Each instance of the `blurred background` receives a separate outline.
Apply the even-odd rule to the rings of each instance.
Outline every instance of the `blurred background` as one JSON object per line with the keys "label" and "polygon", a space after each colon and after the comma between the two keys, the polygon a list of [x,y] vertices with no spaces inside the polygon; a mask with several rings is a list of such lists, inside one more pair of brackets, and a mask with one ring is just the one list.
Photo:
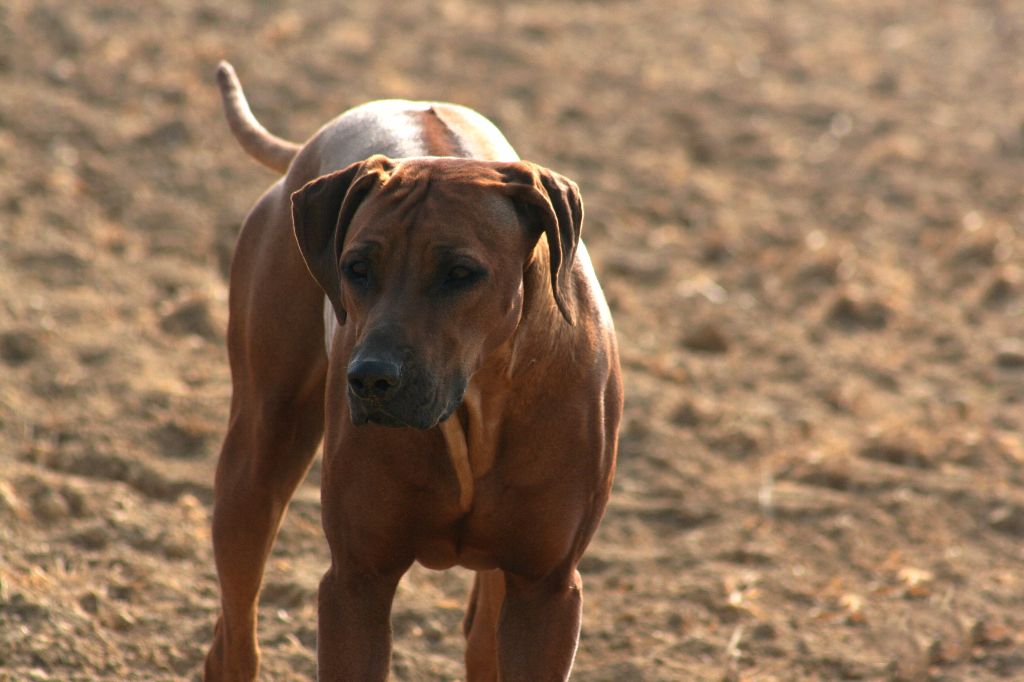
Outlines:
{"label": "blurred background", "polygon": [[[617,319],[628,398],[616,488],[602,527],[584,562],[585,617],[576,680],[1012,679],[1024,675],[1024,5],[1013,0],[797,1],[737,0],[349,3],[5,0],[0,6],[0,680],[191,679],[211,637],[218,598],[209,541],[212,472],[231,397],[224,342],[227,267],[240,220],[274,176],[246,157],[227,133],[212,76],[219,58],[233,61],[259,119],[276,134],[299,141],[349,106],[384,97],[444,99],[472,106],[496,121],[522,156],[575,178],[586,200],[586,239]],[[326,564],[316,468],[292,505],[267,574],[260,629],[266,679],[311,679],[315,674],[315,589]],[[399,680],[461,680],[460,622],[470,574],[415,569],[396,598],[394,677]]]}

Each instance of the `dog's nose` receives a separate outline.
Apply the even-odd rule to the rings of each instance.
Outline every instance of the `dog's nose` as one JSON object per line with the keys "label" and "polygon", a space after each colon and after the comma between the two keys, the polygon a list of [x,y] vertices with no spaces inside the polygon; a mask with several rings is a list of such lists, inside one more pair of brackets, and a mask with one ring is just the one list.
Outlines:
{"label": "dog's nose", "polygon": [[349,364],[347,376],[349,385],[354,394],[360,398],[381,401],[386,401],[393,397],[399,386],[401,379],[401,366],[395,363],[384,360],[372,359],[360,359]]}

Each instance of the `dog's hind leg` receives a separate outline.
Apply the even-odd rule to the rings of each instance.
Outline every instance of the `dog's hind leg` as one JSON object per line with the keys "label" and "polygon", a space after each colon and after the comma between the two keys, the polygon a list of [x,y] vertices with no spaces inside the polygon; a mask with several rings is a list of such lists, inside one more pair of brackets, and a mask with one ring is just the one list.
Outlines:
{"label": "dog's hind leg", "polygon": [[311,463],[323,431],[326,364],[323,335],[322,305],[323,295],[306,270],[292,237],[286,199],[272,189],[246,219],[232,267],[231,307],[228,340],[233,386],[230,422],[217,467],[212,534],[221,594],[221,611],[204,671],[206,680],[255,680],[260,662],[256,637],[257,602],[265,564],[289,501]]}

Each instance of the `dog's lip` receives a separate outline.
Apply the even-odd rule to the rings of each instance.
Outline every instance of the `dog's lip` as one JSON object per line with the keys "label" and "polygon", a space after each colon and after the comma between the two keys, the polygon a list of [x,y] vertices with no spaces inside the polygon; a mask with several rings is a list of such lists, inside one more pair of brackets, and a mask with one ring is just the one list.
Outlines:
{"label": "dog's lip", "polygon": [[406,422],[395,415],[382,408],[380,405],[363,403],[359,404],[360,409],[356,409],[357,405],[353,402],[350,406],[350,411],[353,421],[356,426],[360,426],[369,423],[385,426],[398,427],[409,426]]}
{"label": "dog's lip", "polygon": [[377,411],[367,415],[366,422],[383,426],[398,427],[408,426],[407,424],[391,415],[384,412]]}
{"label": "dog's lip", "polygon": [[413,428],[425,430],[431,428],[436,424],[421,426],[410,423],[385,409],[378,404],[361,402],[357,403],[353,402],[350,406],[350,413],[354,424],[358,427],[369,423],[381,426],[395,428]]}
{"label": "dog's lip", "polygon": [[[415,419],[411,420],[403,419],[389,410],[387,404],[373,399],[364,399],[357,396],[349,389],[349,410],[354,426],[362,426],[369,423],[387,427],[410,428],[421,430],[429,430],[451,417],[462,403],[464,392],[453,400],[449,399],[442,410],[428,422]],[[422,406],[419,413],[428,412],[429,403]]]}

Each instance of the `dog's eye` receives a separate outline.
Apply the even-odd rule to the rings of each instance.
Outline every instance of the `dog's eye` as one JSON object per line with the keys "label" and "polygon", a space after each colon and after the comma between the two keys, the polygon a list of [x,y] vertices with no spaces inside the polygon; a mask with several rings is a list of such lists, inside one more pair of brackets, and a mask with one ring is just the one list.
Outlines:
{"label": "dog's eye", "polygon": [[365,282],[369,276],[369,265],[366,261],[358,260],[346,264],[343,268],[343,272],[350,281],[358,283]]}
{"label": "dog's eye", "polygon": [[449,290],[456,290],[468,287],[484,278],[484,273],[478,270],[465,266],[458,265],[449,268],[444,277],[444,287]]}
{"label": "dog's eye", "polygon": [[447,281],[449,282],[464,281],[472,277],[473,273],[470,269],[462,266],[457,266],[450,269],[447,276]]}

